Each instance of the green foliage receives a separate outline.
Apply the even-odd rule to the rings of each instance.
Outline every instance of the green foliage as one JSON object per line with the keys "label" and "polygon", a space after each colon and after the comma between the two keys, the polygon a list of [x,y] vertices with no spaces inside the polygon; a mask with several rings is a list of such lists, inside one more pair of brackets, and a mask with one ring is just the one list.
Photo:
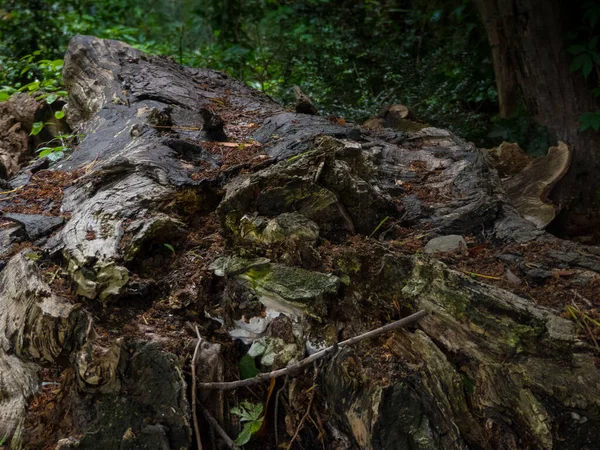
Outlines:
{"label": "green foliage", "polygon": [[174,254],[176,253],[174,248],[171,244],[165,243],[163,245]]}
{"label": "green foliage", "polygon": [[262,404],[257,404],[244,400],[239,406],[231,409],[231,413],[240,417],[240,421],[244,424],[241,432],[235,440],[236,445],[245,445],[255,433],[259,431],[264,420],[263,410],[264,408]]}
{"label": "green foliage", "polygon": [[[600,80],[600,53],[597,48],[599,39],[595,29],[599,22],[600,18],[600,5],[595,2],[586,2],[583,6],[583,16],[585,25],[574,31],[571,37],[576,43],[568,48],[568,52],[574,55],[571,65],[571,72],[580,72],[586,80],[595,69]],[[580,129],[583,131],[590,129],[597,131],[600,129],[600,110],[584,113],[579,117]],[[596,87],[592,92],[595,98],[600,98],[600,87]]]}
{"label": "green foliage", "polygon": [[[145,2],[138,0],[9,0],[0,13],[0,85],[35,90],[49,77],[45,71],[50,63],[61,58],[69,36],[79,33],[122,40],[151,53],[171,55],[183,64],[222,70],[258,89],[285,102],[292,102],[291,86],[298,84],[328,113],[359,122],[372,116],[385,104],[404,103],[413,109],[420,118],[432,124],[450,128],[466,137],[480,142],[484,140],[490,128],[489,113],[496,107],[496,95],[486,38],[474,8],[469,0],[405,0],[395,3],[384,1],[360,1],[306,0],[295,2],[279,0],[193,0]],[[26,55],[43,55],[45,65],[35,65]],[[8,91],[0,87],[0,101]]]}
{"label": "green foliage", "polygon": [[567,50],[572,54],[576,55],[573,60],[571,66],[571,72],[581,71],[585,78],[589,76],[594,66],[600,64],[600,54],[596,49],[598,42],[598,36],[594,36],[587,44],[573,45]]}
{"label": "green foliage", "polygon": [[579,121],[581,126],[581,130],[584,131],[590,128],[596,131],[600,130],[600,108],[594,112],[588,112],[581,115]]}
{"label": "green foliage", "polygon": [[[510,120],[501,121],[496,117],[498,108],[492,65],[485,30],[471,0],[371,0],[367,1],[301,0],[293,2],[281,0],[191,0],[146,2],[138,0],[7,0],[0,10],[0,102],[18,89],[35,91],[42,88],[46,99],[53,100],[64,95],[56,81],[61,78],[57,70],[68,40],[73,34],[87,34],[124,41],[149,53],[169,55],[185,65],[222,70],[285,103],[293,102],[292,86],[300,85],[326,113],[359,122],[375,115],[383,105],[402,103],[410,107],[419,119],[436,126],[448,128],[481,146],[494,146],[505,136],[536,152],[547,140],[532,125],[524,110]],[[600,8],[595,1],[583,4],[581,26],[569,49],[573,57],[571,68],[588,79],[600,61],[594,29],[600,21]],[[588,116],[580,118],[582,126],[594,129],[595,120]]]}
{"label": "green foliage", "polygon": [[519,107],[514,115],[507,119],[503,119],[498,116],[491,118],[492,126],[488,136],[491,142],[500,142],[504,141],[511,142],[518,142],[531,156],[541,156],[546,154],[548,149],[551,144],[546,128],[537,124],[532,117],[528,116],[525,111],[523,105],[519,105]]}
{"label": "green foliage", "polygon": [[253,378],[261,372],[256,366],[255,361],[250,355],[246,354],[240,359],[239,364],[240,373],[241,379]]}
{"label": "green foliage", "polygon": [[[38,148],[36,152],[39,158],[46,157],[53,163],[65,157],[66,153],[72,150],[81,135],[76,134],[67,134],[59,133],[55,138],[45,143],[43,147]],[[37,122],[33,124],[31,135],[36,135],[47,125],[52,124],[49,122]],[[56,111],[59,113],[63,111]]]}
{"label": "green foliage", "polygon": [[34,122],[32,126],[32,131],[31,129],[30,135],[34,136],[40,133],[45,125],[45,123],[43,122]]}

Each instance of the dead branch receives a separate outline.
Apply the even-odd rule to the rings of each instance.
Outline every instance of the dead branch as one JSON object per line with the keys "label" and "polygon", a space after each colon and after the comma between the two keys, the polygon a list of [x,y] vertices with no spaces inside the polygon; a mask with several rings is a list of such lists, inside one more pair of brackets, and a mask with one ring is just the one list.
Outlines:
{"label": "dead branch", "polygon": [[192,360],[191,364],[192,380],[192,412],[194,429],[197,443],[197,449],[202,450],[202,445],[201,441],[199,428],[196,411],[197,398],[196,375],[196,368],[198,353],[199,348],[202,341],[199,331],[196,325],[195,330],[198,340],[194,351]]}
{"label": "dead branch", "polygon": [[233,450],[241,450],[229,436],[217,421],[203,405],[199,402],[198,406],[207,421],[213,428],[223,439],[226,443],[229,448]]}
{"label": "dead branch", "polygon": [[292,438],[287,447],[287,450],[290,450],[299,433],[302,428],[305,421],[310,414],[314,399],[317,386],[316,381],[318,370],[315,360],[314,364],[315,370],[313,377],[314,383],[310,389],[311,390],[311,394],[307,410],[303,417],[301,419]]}
{"label": "dead branch", "polygon": [[411,324],[419,320],[429,313],[422,310],[407,317],[362,334],[346,340],[336,345],[330,346],[313,354],[302,360],[285,368],[266,373],[260,374],[253,378],[229,382],[213,382],[199,383],[198,387],[204,389],[230,390],[245,386],[254,385],[278,377],[293,373],[321,358],[338,348],[354,344],[366,339],[378,336],[388,332]]}

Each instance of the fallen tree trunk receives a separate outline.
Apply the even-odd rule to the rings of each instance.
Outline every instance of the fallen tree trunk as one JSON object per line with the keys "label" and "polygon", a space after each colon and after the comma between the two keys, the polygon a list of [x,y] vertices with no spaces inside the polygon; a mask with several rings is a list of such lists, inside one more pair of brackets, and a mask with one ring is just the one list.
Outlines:
{"label": "fallen tree trunk", "polygon": [[[249,354],[264,372],[280,369],[326,347],[422,309],[430,313],[412,328],[341,350],[320,366],[318,395],[308,402],[301,390],[302,373],[289,389],[278,387],[275,418],[267,407],[267,429],[287,429],[288,441],[300,433],[303,444],[347,448],[384,449],[591,449],[600,439],[600,374],[593,342],[600,271],[600,249],[557,240],[521,217],[505,197],[499,178],[482,153],[448,131],[428,127],[408,133],[335,124],[322,117],[289,112],[270,99],[219,72],[181,67],[167,59],[146,55],[122,43],[81,36],[70,41],[63,74],[69,92],[68,117],[71,127],[85,136],[69,157],[49,170],[23,172],[9,181],[15,192],[0,194],[2,212],[64,218],[62,227],[40,226],[31,250],[23,216],[0,218],[0,236],[11,237],[0,246],[8,265],[0,273],[0,389],[1,393],[0,436],[8,436],[13,448],[68,448],[191,448],[193,444],[187,367],[195,346],[184,322],[195,321],[205,338],[199,349],[199,384],[237,380],[238,362],[249,348],[232,343],[232,337],[251,345]],[[227,432],[239,432],[239,423],[229,410],[249,394],[241,389],[230,395],[202,390],[198,398]],[[277,431],[256,438],[255,448],[276,447]],[[204,431],[205,448],[218,448],[218,438]],[[582,334],[563,312],[572,315],[591,332]]]}

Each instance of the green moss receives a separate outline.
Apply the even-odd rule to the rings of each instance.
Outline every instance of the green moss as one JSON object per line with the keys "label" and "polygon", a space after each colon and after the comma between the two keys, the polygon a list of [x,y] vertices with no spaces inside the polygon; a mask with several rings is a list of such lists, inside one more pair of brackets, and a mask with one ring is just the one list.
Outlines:
{"label": "green moss", "polygon": [[399,119],[399,123],[394,126],[394,129],[408,133],[412,132],[416,132],[428,127],[429,125],[405,119]]}
{"label": "green moss", "polygon": [[238,224],[240,220],[240,215],[238,211],[231,211],[226,214],[224,220],[224,227],[232,232],[236,237],[239,233]]}
{"label": "green moss", "polygon": [[309,152],[303,152],[288,158],[286,162],[290,163],[291,162],[295,161],[301,158],[307,154]]}
{"label": "green moss", "polygon": [[206,203],[206,198],[197,189],[188,188],[175,193],[174,206],[177,211],[186,215],[193,215],[201,212]]}
{"label": "green moss", "polygon": [[334,260],[334,267],[342,272],[347,275],[356,274],[360,272],[362,268],[362,266],[359,255],[355,253],[348,253]]}

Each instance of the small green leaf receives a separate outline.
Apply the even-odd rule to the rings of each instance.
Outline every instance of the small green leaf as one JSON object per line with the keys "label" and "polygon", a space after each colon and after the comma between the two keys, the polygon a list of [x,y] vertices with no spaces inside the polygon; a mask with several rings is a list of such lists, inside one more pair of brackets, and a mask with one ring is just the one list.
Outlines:
{"label": "small green leaf", "polygon": [[31,92],[36,90],[39,88],[40,82],[35,81],[37,82],[32,82],[25,85],[20,88],[19,87],[19,91],[23,91],[27,90]]}
{"label": "small green leaf", "polygon": [[261,372],[256,366],[255,361],[250,355],[246,354],[240,359],[239,363],[240,375],[242,379],[253,378]]}
{"label": "small green leaf", "polygon": [[65,116],[65,114],[64,110],[59,110],[54,113],[55,118],[60,120],[61,119]]}
{"label": "small green leaf", "polygon": [[166,243],[162,244],[167,248],[174,254],[175,254],[175,250],[173,246],[170,244]]}
{"label": "small green leaf", "polygon": [[64,152],[62,151],[54,151],[48,155],[48,159],[53,163],[63,158],[64,156]]}
{"label": "small green leaf", "polygon": [[587,112],[582,114],[579,119],[580,127],[581,130],[584,131],[590,128],[592,128],[597,131],[600,129],[600,109],[594,112]]}
{"label": "small green leaf", "polygon": [[252,422],[247,422],[244,426],[242,430],[238,436],[235,440],[234,443],[239,446],[242,446],[249,442],[251,438],[252,434],[251,430],[252,428]]}
{"label": "small green leaf", "polygon": [[588,60],[586,60],[582,68],[582,71],[585,78],[587,79],[587,78],[590,74],[593,68],[593,63],[591,57],[589,57]]}
{"label": "small green leaf", "polygon": [[568,50],[569,53],[577,55],[586,51],[586,47],[583,45],[572,45]]}
{"label": "small green leaf", "polygon": [[62,59],[58,59],[51,62],[51,63],[53,70],[57,71],[61,69],[62,68],[64,64],[64,60]]}
{"label": "small green leaf", "polygon": [[55,102],[58,98],[58,95],[57,95],[53,93],[51,94],[49,94],[46,99],[47,104],[51,104]]}
{"label": "small green leaf", "polygon": [[40,133],[44,126],[44,122],[35,122],[32,127],[32,132],[29,134],[34,136]]}
{"label": "small green leaf", "polygon": [[12,95],[5,91],[0,91],[0,102],[4,102],[8,100],[11,96]]}
{"label": "small green leaf", "polygon": [[32,261],[36,261],[40,259],[41,259],[42,256],[41,253],[37,252],[30,252],[25,255],[25,257],[28,259]]}
{"label": "small green leaf", "polygon": [[582,68],[588,61],[591,63],[591,58],[589,54],[585,53],[579,55],[575,57],[571,65],[571,72],[574,72]]}
{"label": "small green leaf", "polygon": [[597,112],[592,118],[590,124],[591,122],[591,127],[596,131],[598,131],[600,128],[600,113]]}

